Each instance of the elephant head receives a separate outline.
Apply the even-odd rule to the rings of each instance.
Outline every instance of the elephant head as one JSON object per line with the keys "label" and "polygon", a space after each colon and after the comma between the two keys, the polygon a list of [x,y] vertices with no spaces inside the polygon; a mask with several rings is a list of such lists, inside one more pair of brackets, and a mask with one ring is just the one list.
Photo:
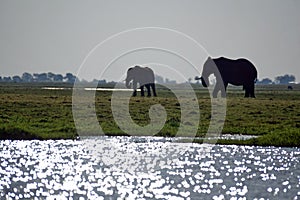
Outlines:
{"label": "elephant head", "polygon": [[[196,76],[195,79],[196,80],[200,80],[203,86],[204,87],[208,87],[209,83],[208,79],[206,80],[202,77],[204,76],[200,77]],[[207,81],[207,85],[206,83]]]}
{"label": "elephant head", "polygon": [[202,75],[200,78],[201,82],[203,86],[204,87],[208,87],[209,85],[209,76],[215,72],[216,70],[216,66],[213,60],[209,57],[204,64],[203,68]]}
{"label": "elephant head", "polygon": [[134,68],[129,68],[127,71],[127,76],[125,80],[126,82],[126,86],[127,88],[131,88],[131,84],[130,83],[135,77],[135,72]]}

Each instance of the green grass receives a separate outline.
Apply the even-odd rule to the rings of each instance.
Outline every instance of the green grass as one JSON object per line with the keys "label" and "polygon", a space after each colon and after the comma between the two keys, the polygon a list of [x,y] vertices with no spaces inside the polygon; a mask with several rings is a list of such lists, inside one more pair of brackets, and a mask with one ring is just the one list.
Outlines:
{"label": "green grass", "polygon": [[[260,137],[247,140],[238,141],[230,140],[219,140],[218,143],[224,144],[258,145],[289,146],[300,146],[300,85],[294,86],[294,91],[288,91],[285,86],[269,85],[271,86],[256,86],[256,99],[249,99],[243,98],[243,92],[240,87],[231,87],[228,89],[227,102],[227,111],[224,127],[222,132],[228,134],[258,135]],[[5,139],[60,139],[75,138],[77,135],[72,113],[72,90],[42,90],[42,86],[72,87],[72,85],[27,84],[12,84],[0,83],[0,138]],[[154,98],[140,97],[132,97],[129,104],[130,114],[134,122],[141,126],[145,126],[150,123],[149,110],[152,105],[161,104],[165,109],[167,113],[166,125],[155,135],[162,136],[176,136],[181,119],[181,114],[180,105],[174,94],[170,91],[162,87],[158,87],[158,97]],[[99,123],[106,135],[127,135],[118,126],[115,122],[111,110],[111,92],[106,92],[100,91],[96,93],[96,112]],[[200,86],[194,85],[200,109],[200,122],[198,127],[197,136],[202,137],[206,134],[211,118],[211,101],[207,91]],[[187,122],[182,124],[186,130],[192,129],[195,125]],[[93,128],[88,126],[83,128],[87,133],[92,134]],[[192,112],[188,115],[196,114]]]}
{"label": "green grass", "polygon": [[263,146],[267,146],[288,147],[299,147],[300,145],[300,134],[299,130],[294,129],[292,130],[286,130],[286,132],[278,131],[271,132],[271,133],[260,136],[259,137],[246,140],[218,140],[217,144],[233,145],[231,144],[242,145],[246,145]]}
{"label": "green grass", "polygon": [[24,139],[59,139],[74,138],[76,135],[76,131],[72,115],[71,104],[71,91],[52,91],[40,90],[41,86],[32,85],[28,86],[10,85],[5,84],[1,85],[0,94],[0,138],[23,139],[18,133],[22,133]]}

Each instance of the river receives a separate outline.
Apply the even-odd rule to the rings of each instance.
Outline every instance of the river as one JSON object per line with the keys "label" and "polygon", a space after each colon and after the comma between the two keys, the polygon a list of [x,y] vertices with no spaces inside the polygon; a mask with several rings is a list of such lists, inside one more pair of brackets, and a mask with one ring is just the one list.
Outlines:
{"label": "river", "polygon": [[102,137],[86,138],[76,141],[71,140],[23,141],[12,141],[6,140],[0,141],[0,199],[32,199],[36,197],[40,199],[300,199],[300,148],[291,148],[211,145],[195,144],[174,142],[173,139],[152,137]]}

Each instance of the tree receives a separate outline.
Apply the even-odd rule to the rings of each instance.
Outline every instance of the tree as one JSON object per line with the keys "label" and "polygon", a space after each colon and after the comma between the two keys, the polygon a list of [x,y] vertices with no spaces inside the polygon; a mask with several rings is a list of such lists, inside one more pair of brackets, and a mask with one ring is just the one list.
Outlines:
{"label": "tree", "polygon": [[257,81],[257,84],[266,85],[271,84],[274,82],[272,80],[268,78],[265,78],[260,81]]}
{"label": "tree", "polygon": [[2,81],[3,79],[3,82],[11,82],[12,81],[11,77],[3,77]]}
{"label": "tree", "polygon": [[23,73],[22,77],[22,81],[25,82],[33,82],[34,78],[33,77],[30,73],[24,72],[26,73]]}
{"label": "tree", "polygon": [[155,79],[158,84],[163,84],[164,82],[164,78],[163,77],[156,74],[155,75]]}
{"label": "tree", "polygon": [[36,81],[39,82],[49,82],[49,80],[47,74],[48,73],[44,73],[38,74],[40,73],[34,73],[33,76],[34,76]]}
{"label": "tree", "polygon": [[63,75],[59,74],[55,74],[53,78],[53,81],[58,82],[63,82]]}
{"label": "tree", "polygon": [[294,82],[296,81],[294,80],[296,80],[294,75],[290,75],[286,74],[283,76],[279,76],[275,77],[275,83],[278,84],[288,84]]}
{"label": "tree", "polygon": [[16,75],[17,76],[13,76],[12,78],[13,82],[14,82],[18,83],[22,81],[21,77]]}
{"label": "tree", "polygon": [[50,81],[54,81],[53,80],[55,76],[55,74],[51,72],[49,72],[47,73],[47,77]]}
{"label": "tree", "polygon": [[176,84],[176,80],[171,80],[168,78],[166,78],[165,81],[166,84]]}
{"label": "tree", "polygon": [[106,80],[104,78],[103,80],[99,80],[98,83],[99,84],[106,84]]}
{"label": "tree", "polygon": [[66,80],[66,82],[73,83],[74,83],[76,79],[76,75],[75,77],[72,73],[66,73],[66,76],[64,77]]}

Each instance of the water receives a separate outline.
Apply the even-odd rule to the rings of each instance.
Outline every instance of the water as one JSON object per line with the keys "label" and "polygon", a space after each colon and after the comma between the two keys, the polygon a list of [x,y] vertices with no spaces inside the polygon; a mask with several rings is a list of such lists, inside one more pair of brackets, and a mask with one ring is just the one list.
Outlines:
{"label": "water", "polygon": [[36,197],[40,199],[154,199],[300,199],[300,148],[290,148],[229,146],[217,146],[181,143],[174,143],[171,139],[147,137],[142,138],[128,137],[94,137],[78,141],[66,140],[52,141],[0,141],[0,199],[32,199]]}
{"label": "water", "polygon": [[[89,91],[122,91],[126,92],[130,91],[130,92],[134,91],[133,89],[121,88],[84,88],[84,90]],[[73,89],[71,86],[70,88],[66,87],[42,87],[42,89],[47,90],[73,90]],[[137,89],[137,91],[140,91],[140,89]]]}

